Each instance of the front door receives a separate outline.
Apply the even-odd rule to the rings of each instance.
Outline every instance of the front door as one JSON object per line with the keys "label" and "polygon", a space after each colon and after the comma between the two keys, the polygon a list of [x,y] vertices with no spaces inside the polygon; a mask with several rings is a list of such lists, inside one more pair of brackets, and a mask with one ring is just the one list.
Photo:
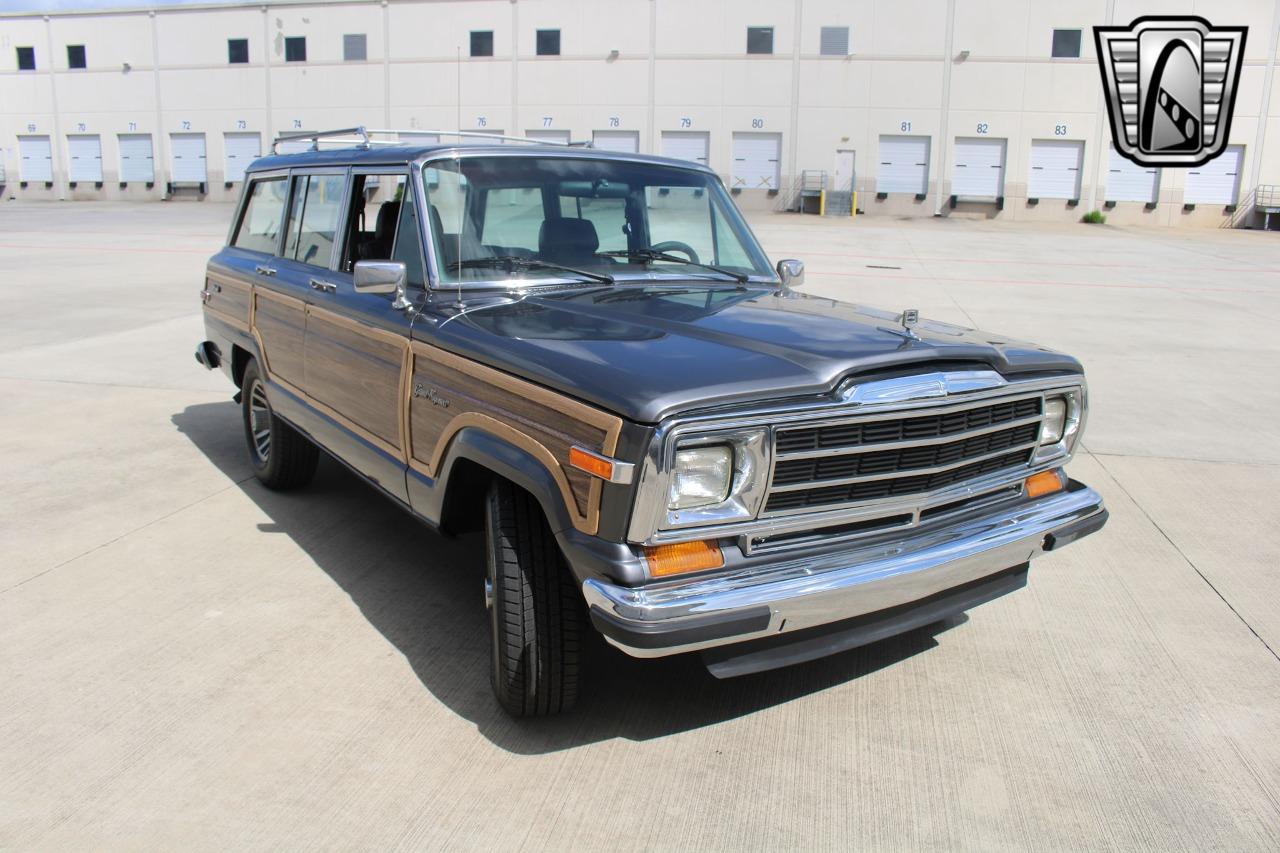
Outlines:
{"label": "front door", "polygon": [[[407,172],[364,172],[356,169],[345,184],[338,207],[343,216],[324,216],[323,229],[332,229],[332,258],[325,268],[308,274],[311,290],[306,329],[305,364],[306,390],[313,406],[337,428],[327,442],[338,441],[338,454],[397,498],[407,501],[405,482],[407,443],[402,414],[407,401],[406,374],[411,316],[393,306],[393,295],[355,293],[353,267],[360,260],[394,260],[406,263],[411,300],[419,302],[425,287],[419,231]],[[304,234],[308,218],[303,214]]]}

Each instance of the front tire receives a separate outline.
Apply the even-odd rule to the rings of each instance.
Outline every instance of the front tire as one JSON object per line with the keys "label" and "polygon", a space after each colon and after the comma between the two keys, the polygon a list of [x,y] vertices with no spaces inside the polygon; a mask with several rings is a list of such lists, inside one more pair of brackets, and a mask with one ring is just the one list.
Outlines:
{"label": "front tire", "polygon": [[498,480],[490,488],[486,502],[486,597],[491,633],[491,682],[496,697],[503,708],[515,717],[546,716],[569,710],[576,700],[580,654],[584,625],[581,596],[536,499],[507,481]]}
{"label": "front tire", "polygon": [[283,491],[302,487],[311,480],[318,462],[318,449],[310,441],[273,413],[267,394],[267,385],[255,360],[247,365],[242,382],[241,402],[243,426],[249,457],[258,478],[267,488]]}

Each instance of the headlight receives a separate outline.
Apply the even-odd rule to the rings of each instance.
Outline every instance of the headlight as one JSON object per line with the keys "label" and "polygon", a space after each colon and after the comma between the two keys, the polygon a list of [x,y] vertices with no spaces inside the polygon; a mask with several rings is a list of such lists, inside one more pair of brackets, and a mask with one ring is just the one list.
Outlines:
{"label": "headlight", "polygon": [[1070,455],[1073,451],[1082,431],[1086,412],[1085,389],[1081,387],[1063,392],[1052,392],[1045,396],[1039,437],[1034,462],[1039,463]]}
{"label": "headlight", "polygon": [[675,456],[668,498],[668,509],[673,510],[689,509],[723,503],[728,498],[734,470],[732,449],[728,446],[718,445],[679,450]]}
{"label": "headlight", "polygon": [[1041,428],[1040,445],[1049,445],[1056,444],[1062,440],[1066,426],[1068,407],[1066,396],[1047,397],[1044,406],[1044,417]]}

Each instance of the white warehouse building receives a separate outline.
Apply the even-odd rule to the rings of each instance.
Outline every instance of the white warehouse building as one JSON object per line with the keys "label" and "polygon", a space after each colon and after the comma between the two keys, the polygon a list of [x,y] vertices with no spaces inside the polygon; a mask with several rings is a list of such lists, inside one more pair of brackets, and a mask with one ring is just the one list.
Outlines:
{"label": "white warehouse building", "polygon": [[[826,190],[829,214],[861,213],[928,216],[966,214],[1010,219],[1071,221],[1095,207],[1120,223],[1209,226],[1251,225],[1255,190],[1280,183],[1280,87],[1275,86],[1280,0],[1069,0],[336,0],[276,1],[57,13],[0,13],[0,191],[5,199],[232,199],[238,195],[245,167],[281,133],[355,126],[404,129],[408,138],[431,140],[431,129],[479,131],[566,140],[701,161],[719,172],[744,208],[793,209],[805,188]],[[1249,27],[1227,150],[1200,168],[1144,169],[1115,154],[1095,55],[1093,25],[1123,25],[1148,14],[1198,14],[1216,25]]]}

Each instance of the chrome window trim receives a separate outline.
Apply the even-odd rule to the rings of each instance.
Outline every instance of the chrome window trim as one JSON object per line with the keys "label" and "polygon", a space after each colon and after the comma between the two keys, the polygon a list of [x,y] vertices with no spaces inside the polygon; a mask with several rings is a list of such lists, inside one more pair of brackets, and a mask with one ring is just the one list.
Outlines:
{"label": "chrome window trim", "polygon": [[[1087,418],[1087,385],[1082,374],[1014,381],[978,390],[935,396],[861,404],[829,399],[755,407],[732,415],[708,413],[679,416],[659,425],[639,467],[638,489],[627,537],[629,542],[648,545],[715,538],[773,535],[783,532],[835,525],[911,512],[919,513],[932,507],[1017,483],[1036,473],[1069,463]],[[777,430],[793,426],[820,426],[860,421],[897,419],[911,416],[912,412],[943,414],[1031,396],[1051,396],[1057,393],[1074,394],[1079,403],[1074,432],[1044,454],[1036,454],[1029,463],[942,488],[897,499],[882,499],[824,509],[800,508],[763,515],[763,502],[758,514],[749,520],[674,528],[664,525],[668,479],[676,445],[681,439],[690,440],[715,432],[768,428],[769,477],[763,492],[772,494]],[[903,383],[912,377],[901,377],[884,383]],[[828,483],[810,483],[809,487],[820,487]],[[1001,452],[1017,452],[1013,446]],[[1017,425],[1012,421],[1001,428]]]}

